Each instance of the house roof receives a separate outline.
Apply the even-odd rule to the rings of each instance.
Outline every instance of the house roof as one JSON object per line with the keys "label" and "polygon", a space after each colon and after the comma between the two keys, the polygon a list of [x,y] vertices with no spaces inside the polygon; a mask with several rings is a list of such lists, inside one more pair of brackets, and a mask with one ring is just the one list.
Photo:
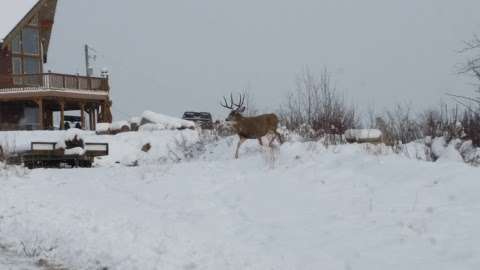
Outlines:
{"label": "house roof", "polygon": [[7,35],[18,23],[32,8],[39,0],[2,0],[2,8],[0,8],[0,40],[3,40]]}
{"label": "house roof", "polygon": [[[28,0],[24,2],[29,2],[32,4],[30,7],[16,23],[3,37],[3,43],[2,48],[8,45],[10,41],[24,26],[28,25],[31,20],[34,16],[38,14],[39,23],[40,27],[40,37],[44,46],[44,61],[46,61],[46,55],[48,54],[48,50],[56,9],[57,4],[57,0]],[[4,22],[8,22],[12,23],[12,20],[7,20]],[[25,10],[26,7],[27,6],[21,5]]]}

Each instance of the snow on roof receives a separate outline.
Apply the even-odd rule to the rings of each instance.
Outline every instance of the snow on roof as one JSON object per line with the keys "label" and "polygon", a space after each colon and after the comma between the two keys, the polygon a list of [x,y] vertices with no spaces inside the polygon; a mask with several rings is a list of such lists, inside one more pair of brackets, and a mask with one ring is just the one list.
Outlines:
{"label": "snow on roof", "polygon": [[36,4],[38,0],[2,0],[2,8],[0,8],[0,40],[3,40],[8,34],[17,24],[30,10]]}

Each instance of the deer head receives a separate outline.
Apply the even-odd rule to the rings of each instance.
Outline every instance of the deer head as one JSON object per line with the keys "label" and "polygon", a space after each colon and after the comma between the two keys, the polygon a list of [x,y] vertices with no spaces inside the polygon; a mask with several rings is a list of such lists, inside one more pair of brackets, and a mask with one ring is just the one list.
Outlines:
{"label": "deer head", "polygon": [[230,103],[228,103],[226,97],[223,97],[225,103],[221,103],[221,106],[230,110],[231,110],[230,114],[228,116],[225,120],[226,121],[236,121],[242,117],[242,114],[245,110],[244,102],[245,100],[245,95],[240,94],[239,97],[239,102],[237,103],[234,102],[233,96],[234,95],[230,94]]}

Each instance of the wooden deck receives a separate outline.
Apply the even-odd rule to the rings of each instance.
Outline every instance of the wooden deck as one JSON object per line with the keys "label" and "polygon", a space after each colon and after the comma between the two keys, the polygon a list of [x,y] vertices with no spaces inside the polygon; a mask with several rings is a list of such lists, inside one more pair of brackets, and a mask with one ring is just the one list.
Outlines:
{"label": "wooden deck", "polygon": [[13,75],[10,78],[10,83],[6,84],[0,85],[0,94],[9,93],[30,92],[50,90],[62,91],[63,90],[77,92],[77,93],[82,92],[92,93],[104,95],[108,95],[110,90],[108,78],[90,77],[53,73],[46,73],[44,74],[35,74]]}
{"label": "wooden deck", "polygon": [[[111,122],[111,105],[110,96],[109,77],[91,77],[53,73],[47,73],[43,74],[33,74],[2,76],[0,80],[0,104],[18,104],[27,102],[36,104],[39,109],[37,114],[38,120],[38,129],[53,128],[53,112],[60,112],[60,122],[59,126],[62,130],[65,124],[64,117],[64,111],[80,111],[81,123],[82,128],[86,127],[85,113],[88,113],[88,126],[94,130],[97,122]],[[18,111],[12,112],[4,110],[2,117],[7,120],[3,125],[10,129],[14,129],[8,123],[20,128],[18,121],[12,118],[16,115],[24,112]]]}

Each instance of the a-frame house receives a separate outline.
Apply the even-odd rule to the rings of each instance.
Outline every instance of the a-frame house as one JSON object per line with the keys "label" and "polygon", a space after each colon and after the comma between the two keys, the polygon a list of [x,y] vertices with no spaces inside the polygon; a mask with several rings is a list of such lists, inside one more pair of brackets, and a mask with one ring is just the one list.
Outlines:
{"label": "a-frame house", "polygon": [[[65,128],[65,111],[80,111],[79,125],[84,129],[89,128],[94,130],[97,122],[112,122],[109,80],[108,76],[100,77],[95,77],[54,73],[46,71],[44,67],[48,60],[49,46],[53,28],[57,4],[57,0],[39,0],[32,8],[0,42],[0,130],[21,130]],[[54,123],[54,112],[59,113],[58,123]]]}

